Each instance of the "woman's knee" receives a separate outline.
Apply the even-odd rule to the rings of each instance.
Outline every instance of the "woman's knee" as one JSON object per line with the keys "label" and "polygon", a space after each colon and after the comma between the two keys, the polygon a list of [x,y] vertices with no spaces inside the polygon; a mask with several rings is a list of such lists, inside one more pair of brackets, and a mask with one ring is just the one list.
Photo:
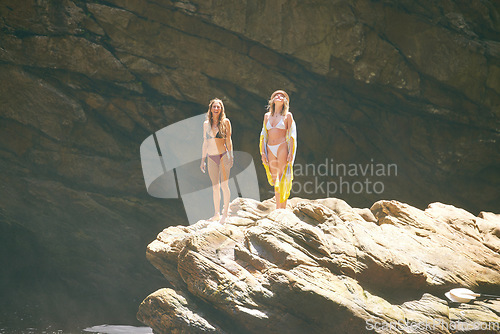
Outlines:
{"label": "woman's knee", "polygon": [[271,173],[271,177],[274,184],[278,178],[278,177],[277,173]]}
{"label": "woman's knee", "polygon": [[229,187],[225,188],[227,187],[223,187],[222,190],[223,195],[225,200],[229,199],[230,194],[230,190]]}

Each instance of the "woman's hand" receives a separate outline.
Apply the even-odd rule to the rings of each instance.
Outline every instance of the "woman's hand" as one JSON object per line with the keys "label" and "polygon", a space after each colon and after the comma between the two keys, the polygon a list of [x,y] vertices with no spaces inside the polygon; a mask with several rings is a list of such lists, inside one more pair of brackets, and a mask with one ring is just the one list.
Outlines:
{"label": "woman's hand", "polygon": [[288,163],[292,161],[293,157],[293,156],[292,152],[289,152],[288,154],[287,161]]}
{"label": "woman's hand", "polygon": [[265,154],[263,152],[261,155],[262,162],[267,165],[268,164],[268,160]]}
{"label": "woman's hand", "polygon": [[201,170],[204,174],[206,171],[206,164],[205,159],[202,159],[200,167]]}

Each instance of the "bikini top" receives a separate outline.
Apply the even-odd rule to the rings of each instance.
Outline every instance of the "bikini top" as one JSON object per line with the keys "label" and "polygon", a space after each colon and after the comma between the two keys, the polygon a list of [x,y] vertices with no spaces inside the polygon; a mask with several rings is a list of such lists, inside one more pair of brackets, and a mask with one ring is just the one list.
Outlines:
{"label": "bikini top", "polygon": [[212,138],[224,139],[222,138],[224,138],[220,133],[218,130],[217,135],[216,133],[215,137],[209,133],[209,131],[206,132],[207,138],[211,139]]}
{"label": "bikini top", "polygon": [[267,126],[268,130],[275,128],[282,129],[286,129],[285,122],[284,124],[283,116],[278,123],[274,126],[271,126],[271,124],[269,118],[268,119]]}

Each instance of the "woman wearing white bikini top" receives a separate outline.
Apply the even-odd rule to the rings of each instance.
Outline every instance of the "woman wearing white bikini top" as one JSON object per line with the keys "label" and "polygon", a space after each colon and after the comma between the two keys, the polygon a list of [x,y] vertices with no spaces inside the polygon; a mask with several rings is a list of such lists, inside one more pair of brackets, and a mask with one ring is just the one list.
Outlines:
{"label": "woman wearing white bikini top", "polygon": [[268,111],[264,116],[264,122],[260,140],[260,148],[262,161],[266,170],[269,183],[275,187],[276,209],[286,208],[286,202],[291,190],[291,183],[293,179],[293,162],[296,150],[296,129],[292,114],[289,110],[289,98],[287,93],[282,90],[277,90],[271,96],[268,106]]}

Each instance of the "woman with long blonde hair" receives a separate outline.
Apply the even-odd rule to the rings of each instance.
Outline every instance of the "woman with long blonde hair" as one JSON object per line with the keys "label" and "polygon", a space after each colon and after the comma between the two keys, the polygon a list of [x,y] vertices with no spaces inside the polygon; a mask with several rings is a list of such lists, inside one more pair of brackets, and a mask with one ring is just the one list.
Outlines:
{"label": "woman with long blonde hair", "polygon": [[[206,158],[208,155],[208,173],[212,182],[213,197],[214,205],[214,216],[208,220],[212,221],[219,220],[220,223],[224,223],[228,213],[230,197],[230,193],[228,181],[230,170],[233,165],[234,158],[233,153],[233,149],[231,136],[232,132],[231,124],[225,113],[225,109],[222,100],[215,98],[210,101],[205,121],[203,125],[203,139],[201,169],[204,174],[207,168]],[[222,218],[220,215],[220,194],[221,188],[224,202]]]}
{"label": "woman with long blonde hair", "polygon": [[277,90],[272,94],[267,107],[268,111],[264,116],[263,126],[260,137],[260,151],[262,160],[270,185],[274,186],[276,205],[277,209],[286,208],[286,203],[291,191],[293,176],[293,165],[296,153],[297,137],[296,126],[292,114],[289,110],[289,96],[284,90]]}

